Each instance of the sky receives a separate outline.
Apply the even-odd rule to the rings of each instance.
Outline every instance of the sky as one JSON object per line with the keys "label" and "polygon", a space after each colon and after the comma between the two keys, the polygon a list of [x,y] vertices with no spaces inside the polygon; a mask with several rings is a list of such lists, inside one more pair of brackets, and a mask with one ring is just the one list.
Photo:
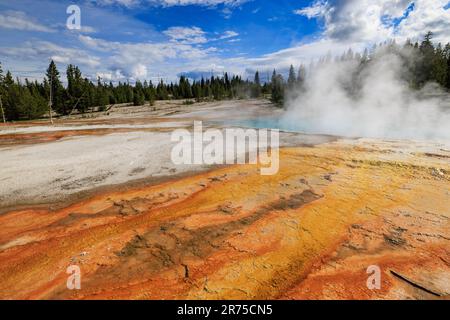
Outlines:
{"label": "sky", "polygon": [[[329,54],[340,55],[350,48],[355,51],[361,51],[378,43],[391,39],[402,42],[409,38],[414,41],[419,40],[429,30],[434,32],[434,42],[450,42],[450,0],[225,0],[19,0],[0,0],[0,60],[4,70],[9,70],[17,77],[41,80],[51,58],[55,61],[62,75],[68,63],[78,65],[84,76],[94,80],[98,77],[106,81],[166,80],[175,81],[181,74],[193,79],[203,76],[220,75],[226,72],[252,78],[255,71],[260,71],[263,80],[270,75],[274,68],[285,72],[291,64],[297,67]],[[67,8],[73,4],[79,6],[81,14],[80,29],[72,30],[67,28]]]}

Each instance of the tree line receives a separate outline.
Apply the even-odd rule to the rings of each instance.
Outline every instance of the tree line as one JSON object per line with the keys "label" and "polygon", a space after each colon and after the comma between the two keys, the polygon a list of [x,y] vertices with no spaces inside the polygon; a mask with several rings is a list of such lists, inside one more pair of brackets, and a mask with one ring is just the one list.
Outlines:
{"label": "tree line", "polygon": [[63,86],[60,73],[55,63],[51,60],[43,82],[14,79],[9,70],[4,76],[0,63],[0,97],[2,105],[2,113],[6,121],[12,121],[24,119],[35,119],[49,114],[50,110],[60,116],[65,116],[75,113],[86,113],[94,110],[103,111],[109,106],[117,104],[133,104],[137,106],[146,104],[153,105],[155,100],[183,99],[189,100],[204,101],[230,99],[241,99],[251,97],[258,97],[265,92],[271,94],[267,86],[260,84],[258,72],[256,76],[256,83],[248,80],[243,80],[241,76],[236,75],[230,76],[226,72],[222,77],[214,76],[191,82],[186,76],[180,76],[178,83],[166,83],[162,80],[155,84],[150,81],[138,81],[133,85],[127,82],[120,82],[115,85],[111,82],[107,83],[98,78],[95,83],[83,76],[78,66],[68,65],[66,70],[67,86]]}
{"label": "tree line", "polygon": [[356,71],[350,75],[351,80],[346,89],[352,94],[357,94],[361,84],[360,77],[371,64],[378,59],[384,59],[389,54],[395,55],[399,61],[400,76],[404,82],[408,84],[411,89],[418,90],[424,87],[428,83],[433,82],[439,84],[442,89],[450,91],[450,42],[444,46],[440,43],[434,44],[432,40],[433,35],[432,32],[428,32],[422,41],[413,43],[409,39],[402,46],[393,41],[389,41],[376,45],[370,50],[366,49],[363,53],[355,53],[350,49],[340,56],[332,57],[331,54],[321,58],[316,63],[312,63],[307,69],[302,64],[297,72],[291,64],[288,76],[288,80],[284,81],[283,77],[274,72],[271,83],[272,93],[272,101],[282,105],[285,96],[300,96],[308,81],[308,75],[314,72],[316,68],[325,67],[330,63],[351,62],[357,65]]}
{"label": "tree line", "polygon": [[[61,116],[69,115],[75,112],[84,113],[95,110],[104,111],[110,105],[127,103],[136,105],[153,104],[155,100],[181,99],[201,101],[230,99],[257,98],[264,96],[270,97],[275,104],[282,105],[285,96],[291,92],[299,92],[308,79],[306,67],[301,65],[297,70],[291,65],[286,79],[274,69],[271,79],[262,83],[258,70],[252,80],[244,80],[238,75],[229,76],[227,72],[220,77],[216,76],[191,82],[186,76],[180,76],[178,83],[165,83],[161,81],[155,84],[150,81],[138,81],[133,85],[127,82],[120,82],[114,86],[112,82],[106,83],[99,77],[95,83],[84,77],[78,66],[70,65],[66,68],[67,86],[63,85],[60,74],[55,63],[51,60],[43,82],[14,79],[10,71],[4,75],[0,62],[0,104],[3,121],[13,121],[23,119],[35,119],[49,114],[50,110]],[[401,56],[406,69],[404,75],[411,88],[420,89],[428,82],[433,81],[450,90],[450,44],[443,45],[434,45],[432,41],[432,33],[428,32],[421,44],[408,41],[401,47],[392,41],[370,51],[366,50],[363,54],[354,53],[351,49],[336,60],[356,60],[360,65],[360,72],[370,64],[371,58],[378,55],[381,47]],[[318,64],[329,63],[331,56],[319,59]],[[310,66],[307,72],[313,72],[315,66]]]}

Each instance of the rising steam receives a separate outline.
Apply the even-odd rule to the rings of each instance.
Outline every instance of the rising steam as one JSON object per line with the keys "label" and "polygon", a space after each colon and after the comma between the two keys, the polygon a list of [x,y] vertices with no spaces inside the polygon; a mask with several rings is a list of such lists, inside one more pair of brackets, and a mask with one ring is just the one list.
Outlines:
{"label": "rising steam", "polygon": [[412,90],[407,80],[406,63],[415,57],[386,51],[375,55],[363,70],[359,59],[355,59],[324,62],[309,70],[307,78],[302,88],[297,90],[295,94],[288,96],[286,102],[287,110],[281,121],[288,127],[297,127],[309,132],[330,134],[346,136],[412,139],[425,139],[450,140],[450,101],[447,95],[439,89],[438,85],[428,84],[421,90]]}

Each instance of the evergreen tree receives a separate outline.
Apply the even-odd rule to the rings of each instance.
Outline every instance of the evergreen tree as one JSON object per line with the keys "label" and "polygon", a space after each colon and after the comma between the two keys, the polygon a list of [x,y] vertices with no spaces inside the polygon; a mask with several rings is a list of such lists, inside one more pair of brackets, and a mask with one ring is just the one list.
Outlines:
{"label": "evergreen tree", "polygon": [[18,99],[16,105],[18,119],[33,119],[41,117],[45,113],[47,112],[47,101],[41,96],[35,90],[32,85],[28,86],[21,86],[19,82],[16,89],[18,94]]}
{"label": "evergreen tree", "polygon": [[133,88],[129,85],[131,84],[128,83],[124,84],[124,91],[125,93],[124,98],[125,96],[124,102],[129,103],[130,103],[134,101],[134,93]]}
{"label": "evergreen tree", "polygon": [[2,85],[4,80],[4,78],[2,66],[0,61],[0,85]]}
{"label": "evergreen tree", "polygon": [[157,87],[157,95],[158,99],[163,100],[167,100],[169,97],[168,91],[165,84],[164,84],[163,80],[161,80]]}
{"label": "evergreen tree", "polygon": [[254,80],[252,88],[252,97],[255,98],[259,98],[261,95],[261,84],[260,80],[259,71],[256,71],[254,78]]}
{"label": "evergreen tree", "polygon": [[441,45],[440,42],[435,50],[434,55],[432,62],[431,78],[442,86],[445,87],[447,82],[447,59],[444,50]]}
{"label": "evergreen tree", "polygon": [[141,106],[145,104],[145,100],[144,87],[141,83],[140,81],[137,81],[134,88],[133,101],[133,105],[136,106]]}
{"label": "evergreen tree", "polygon": [[447,73],[446,86],[450,91],[450,43],[449,43],[445,46],[444,53],[444,54],[447,60]]}
{"label": "evergreen tree", "polygon": [[8,70],[6,75],[3,79],[3,88],[4,96],[2,102],[6,120],[15,120],[19,119],[19,116],[17,108],[17,104],[19,97],[18,86],[15,85],[12,75]]}
{"label": "evergreen tree", "polygon": [[227,72],[225,72],[224,79],[225,86],[225,90],[227,97],[231,99],[233,96],[231,88],[231,82],[230,80]]}
{"label": "evergreen tree", "polygon": [[420,86],[424,85],[424,84],[432,79],[433,73],[433,62],[435,54],[434,47],[432,41],[433,32],[428,32],[426,35],[419,48],[420,49],[421,57],[418,64],[418,82]]}
{"label": "evergreen tree", "polygon": [[271,83],[272,87],[272,102],[276,103],[277,104],[282,104],[284,97],[284,81],[282,75],[277,74],[275,69],[273,72]]}
{"label": "evergreen tree", "polygon": [[1,118],[3,122],[6,122],[6,119],[5,108],[3,104],[3,101],[5,98],[6,91],[4,85],[4,81],[3,70],[0,61],[0,108]]}
{"label": "evergreen tree", "polygon": [[156,92],[152,82],[151,80],[148,84],[146,80],[144,83],[144,94],[145,100],[149,102],[150,105],[153,105],[156,98]]}
{"label": "evergreen tree", "polygon": [[301,65],[299,68],[297,78],[296,80],[300,87],[301,86],[304,84],[304,83],[306,79],[306,69],[304,65]]}
{"label": "evergreen tree", "polygon": [[288,85],[289,89],[293,89],[296,83],[296,76],[295,71],[293,65],[290,66],[290,67],[288,79]]}
{"label": "evergreen tree", "polygon": [[133,102],[134,106],[141,106],[145,104],[145,98],[141,91],[137,91],[134,95],[134,97]]}
{"label": "evergreen tree", "polygon": [[95,106],[100,108],[100,110],[104,110],[105,108],[109,103],[109,97],[108,92],[101,80],[99,76],[97,80],[97,85],[95,95]]}
{"label": "evergreen tree", "polygon": [[[239,75],[224,73],[222,77],[212,75],[209,79],[202,78],[198,81],[191,82],[186,76],[181,76],[177,82],[168,84],[161,80],[155,87],[151,81],[142,83],[138,80],[134,85],[120,82],[116,85],[103,83],[100,78],[94,83],[88,79],[83,79],[80,69],[74,65],[67,66],[67,85],[65,89],[60,80],[60,76],[55,63],[51,61],[43,82],[14,80],[9,70],[4,77],[0,63],[0,94],[6,120],[32,119],[37,118],[48,112],[48,104],[50,96],[54,111],[61,115],[65,115],[75,109],[82,113],[98,108],[103,111],[108,104],[129,103],[141,105],[148,101],[152,104],[157,99],[194,99],[199,102],[205,99],[238,99],[250,97],[257,98],[263,94],[271,94],[273,102],[279,104],[283,102],[285,93],[301,94],[303,85],[307,81],[305,67],[301,65],[296,75],[292,64],[289,70],[287,84],[281,75],[274,70],[271,81],[266,81],[261,85],[260,73],[256,71],[253,81],[243,81]],[[401,76],[414,88],[419,89],[431,80],[450,90],[450,45],[432,44],[432,32],[428,32],[421,43],[408,41],[401,47],[392,40],[366,51],[361,55],[349,50],[334,61],[352,61],[359,62],[359,68],[344,87],[351,94],[357,94],[360,89],[359,77],[365,69],[371,65],[374,58],[380,57],[387,52],[398,56],[405,71]],[[331,53],[320,59],[317,65],[333,63]],[[310,72],[314,72],[315,64],[311,63]]]}
{"label": "evergreen tree", "polygon": [[192,93],[191,86],[188,79],[187,80],[185,76],[181,76],[179,82],[178,89],[179,87],[179,98],[189,99],[192,98]]}
{"label": "evergreen tree", "polygon": [[200,102],[202,98],[202,89],[200,83],[194,81],[193,84],[193,88],[192,90],[193,96],[197,102]]}
{"label": "evergreen tree", "polygon": [[59,71],[57,69],[56,65],[52,59],[46,73],[49,85],[48,92],[48,98],[52,106],[52,109],[58,113],[65,115],[68,111],[64,99],[64,89],[61,83]]}
{"label": "evergreen tree", "polygon": [[81,112],[85,112],[91,106],[86,103],[86,96],[88,88],[86,87],[85,82],[82,76],[81,72],[78,67],[73,65],[69,65],[66,72],[68,84],[66,92],[67,100],[66,98],[67,110],[71,110],[75,108]]}

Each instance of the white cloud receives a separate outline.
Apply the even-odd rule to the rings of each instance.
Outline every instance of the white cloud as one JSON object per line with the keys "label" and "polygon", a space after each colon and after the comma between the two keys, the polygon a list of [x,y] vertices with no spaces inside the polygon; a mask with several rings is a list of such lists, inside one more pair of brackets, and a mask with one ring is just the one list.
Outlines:
{"label": "white cloud", "polygon": [[225,31],[224,34],[219,37],[220,40],[232,38],[239,36],[239,33],[238,33],[234,31],[228,30],[229,31]]}
{"label": "white cloud", "polygon": [[[450,40],[450,11],[443,9],[449,0],[375,0],[337,0],[333,1],[317,0],[310,6],[294,11],[294,13],[310,18],[317,18],[323,20],[324,26],[323,36],[328,38],[350,43],[355,42],[362,42],[373,43],[393,39],[403,40],[407,38],[420,38],[429,30],[434,32],[439,40],[446,41]],[[414,2],[414,9],[406,16],[406,10]],[[396,20],[401,21],[399,25],[394,24]]]}
{"label": "white cloud", "polygon": [[328,2],[324,0],[320,0],[315,2],[311,5],[311,6],[300,9],[294,11],[295,14],[302,15],[308,17],[309,19],[314,18],[321,18],[325,17],[329,8]]}
{"label": "white cloud", "polygon": [[194,5],[208,7],[212,7],[216,6],[221,5],[228,7],[236,7],[241,5],[247,2],[254,1],[252,0],[92,0],[92,2],[102,5],[115,5],[113,4],[121,5],[127,7],[131,7],[143,4],[148,4],[165,7],[182,6]]}
{"label": "white cloud", "polygon": [[223,7],[221,11],[225,19],[231,18],[233,11],[230,9],[234,8],[239,7],[244,4],[254,0],[92,0],[90,1],[103,6],[114,5],[118,5],[123,6],[129,8],[147,5],[166,8],[168,7],[183,6],[198,6],[212,8],[216,8],[219,6]]}
{"label": "white cloud", "polygon": [[139,4],[140,4],[141,1],[139,0],[92,0],[93,3],[96,3],[103,6],[114,5],[120,5],[126,7],[133,7]]}
{"label": "white cloud", "polygon": [[[150,73],[154,74],[157,73],[166,74],[172,78],[180,71],[172,71],[168,68],[180,68],[180,60],[185,64],[194,61],[201,61],[209,56],[209,54],[214,53],[217,49],[213,47],[203,48],[194,47],[191,44],[173,41],[157,43],[129,43],[113,42],[95,38],[88,36],[80,35],[78,39],[90,49],[98,51],[101,53],[107,54],[107,58],[103,60],[102,68],[112,71],[118,71],[127,78],[138,79],[145,79]],[[172,61],[178,61],[178,63],[169,63]]]}
{"label": "white cloud", "polygon": [[221,34],[216,33],[215,37],[208,38],[207,33],[198,27],[171,27],[163,32],[163,33],[171,39],[169,41],[182,44],[188,44],[192,45],[197,44],[204,44],[208,42],[229,39],[239,36],[239,33],[231,30],[227,30]]}
{"label": "white cloud", "polygon": [[[211,43],[239,42],[239,34],[231,29],[215,33],[209,33],[195,26],[174,26],[153,37],[158,42],[124,42],[108,41],[84,34],[70,35],[71,48],[53,44],[47,41],[32,40],[14,48],[0,47],[0,54],[10,57],[17,61],[46,61],[51,58],[62,64],[72,63],[79,64],[82,70],[93,78],[102,74],[102,78],[116,80],[157,78],[161,75],[172,82],[180,72],[192,70],[204,70],[205,74],[214,70],[226,71],[246,76],[246,72],[253,72],[258,69],[265,74],[270,73],[272,69],[283,70],[292,65],[309,64],[311,60],[325,56],[330,52],[338,56],[351,47],[354,51],[360,51],[374,43],[390,38],[403,39],[420,37],[429,30],[435,32],[435,39],[442,42],[450,40],[450,11],[442,8],[447,4],[447,0],[415,0],[415,9],[406,16],[405,11],[413,0],[319,0],[304,8],[300,8],[294,12],[313,19],[319,19],[324,25],[316,39],[308,43],[295,44],[290,48],[260,56],[250,57],[239,55],[232,58],[225,58],[217,54],[218,49],[212,47]],[[195,4],[206,6],[224,4],[227,9],[245,1],[208,0],[204,1],[188,0],[157,1],[159,6],[169,6]],[[104,0],[101,2],[111,4],[119,2],[123,5],[131,6],[137,4],[137,0]],[[11,16],[10,12],[1,12],[0,17]],[[85,29],[82,33],[96,31],[91,29]],[[82,42],[73,43],[73,38]],[[24,15],[15,15],[24,19]],[[37,23],[26,17],[33,24]],[[95,25],[101,30],[101,25]],[[40,64],[39,70],[44,70]]]}
{"label": "white cloud", "polygon": [[149,2],[159,4],[163,6],[184,6],[189,5],[210,6],[223,5],[228,6],[235,7],[247,2],[252,1],[250,0],[149,0]]}
{"label": "white cloud", "polygon": [[101,61],[98,57],[94,56],[87,52],[79,49],[64,47],[57,45],[47,41],[27,41],[20,47],[0,47],[0,53],[3,55],[12,57],[16,59],[31,60],[39,59],[41,61],[47,61],[52,58],[56,62],[67,64],[68,63],[83,65],[89,68],[95,68],[101,66]]}
{"label": "white cloud", "polygon": [[45,32],[55,32],[55,30],[37,22],[32,18],[28,16],[24,12],[20,11],[7,11],[0,15],[0,28],[28,31]]}
{"label": "white cloud", "polygon": [[[233,62],[241,62],[242,65],[254,70],[258,69],[261,70],[270,70],[274,68],[279,69],[287,69],[291,65],[298,66],[301,64],[307,64],[316,59],[327,56],[331,52],[336,54],[340,54],[348,50],[348,45],[331,39],[323,39],[306,44],[299,45],[255,58],[239,58],[229,59]],[[354,44],[354,50],[364,50],[364,43]]]}
{"label": "white cloud", "polygon": [[207,41],[205,36],[205,32],[201,29],[197,27],[171,27],[162,33],[166,35],[172,40],[170,41],[186,44],[197,44],[206,43]]}
{"label": "white cloud", "polygon": [[80,35],[79,40],[92,49],[108,52],[111,57],[117,57],[118,54],[125,63],[135,61],[136,58],[140,59],[144,59],[149,62],[160,62],[166,59],[182,58],[183,59],[199,59],[204,57],[209,53],[215,51],[215,48],[207,48],[205,49],[194,47],[188,44],[171,42],[151,43],[128,43],[114,42],[93,38],[88,36]]}
{"label": "white cloud", "polygon": [[444,9],[444,6],[448,4],[449,0],[417,0],[415,3],[415,10],[410,13],[407,19],[403,20],[398,27],[397,36],[404,38],[418,38],[422,36],[429,30],[433,32],[436,41],[445,42],[450,41],[450,9]]}
{"label": "white cloud", "polygon": [[147,77],[148,71],[147,66],[143,65],[145,64],[137,63],[132,68],[131,72],[133,77],[137,79],[146,79]]}
{"label": "white cloud", "polygon": [[85,33],[96,33],[97,31],[94,27],[86,26],[81,26],[81,30],[79,30],[80,32]]}

